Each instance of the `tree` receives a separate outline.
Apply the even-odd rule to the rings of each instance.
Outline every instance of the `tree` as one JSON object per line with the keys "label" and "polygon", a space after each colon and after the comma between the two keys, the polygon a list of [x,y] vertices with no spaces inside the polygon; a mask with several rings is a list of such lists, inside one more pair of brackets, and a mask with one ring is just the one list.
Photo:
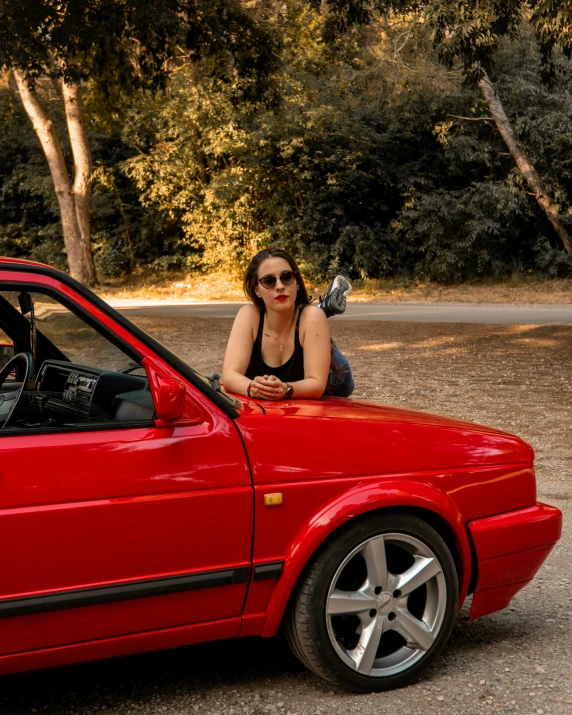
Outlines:
{"label": "tree", "polygon": [[[323,15],[293,0],[272,18],[283,43],[281,68],[275,75],[281,102],[269,107],[260,102],[235,102],[242,83],[232,79],[221,85],[205,57],[198,65],[180,68],[163,96],[140,98],[127,113],[121,128],[123,140],[133,150],[116,170],[136,182],[141,203],[178,229],[166,234],[165,251],[156,244],[139,264],[153,269],[236,270],[259,248],[274,244],[290,248],[311,275],[325,278],[345,270],[354,276],[420,276],[446,282],[536,269],[552,275],[569,273],[572,263],[546,239],[550,229],[508,155],[490,117],[480,117],[478,121],[449,121],[452,116],[483,114],[477,83],[464,83],[461,70],[450,71],[436,61],[431,28],[422,19],[414,25],[411,16],[392,16],[342,35],[333,46],[322,41]],[[496,57],[504,69],[497,90],[507,98],[506,113],[519,118],[515,126],[534,162],[564,207],[566,195],[572,196],[572,179],[565,159],[572,144],[572,133],[566,130],[571,103],[567,101],[572,83],[559,75],[552,89],[541,82],[534,42],[527,31],[524,42],[501,41]],[[550,121],[553,131],[541,131]],[[136,238],[137,252],[144,247]]]}
{"label": "tree", "polygon": [[[518,36],[523,22],[529,13],[529,4],[518,0],[506,2],[495,0],[489,3],[469,3],[462,1],[444,6],[437,2],[429,13],[431,21],[435,28],[435,44],[442,59],[450,66],[456,60],[461,60],[467,77],[477,82],[490,113],[509,151],[541,208],[561,241],[566,252],[572,254],[572,240],[559,214],[558,208],[537,171],[527,151],[519,141],[488,72],[494,68],[494,50],[501,36]],[[547,75],[553,68],[552,61],[554,48],[558,44],[569,54],[572,46],[565,28],[572,18],[572,13],[561,8],[562,4],[546,0],[535,0],[532,4],[535,10],[529,20],[540,44]]]}
{"label": "tree", "polygon": [[316,28],[322,19],[302,2],[292,2],[272,19],[283,42],[282,63],[275,79],[281,100],[276,106],[260,100],[235,103],[234,96],[243,94],[241,81],[231,81],[221,86],[205,58],[201,65],[202,82],[190,84],[186,75],[196,68],[182,68],[161,100],[145,99],[130,117],[125,139],[135,141],[141,148],[123,165],[140,188],[143,203],[176,218],[184,233],[178,249],[156,266],[171,265],[232,270],[245,265],[255,251],[273,243],[289,248],[304,262],[306,271],[318,276],[349,267],[365,276],[374,272],[381,262],[381,225],[390,221],[393,205],[401,200],[385,154],[390,143],[400,139],[385,129],[385,118],[377,106],[374,111],[377,128],[369,126],[363,110],[351,95],[350,66],[325,47]]}
{"label": "tree", "polygon": [[72,276],[89,285],[96,283],[96,274],[90,245],[89,210],[92,166],[90,149],[83,117],[81,97],[81,86],[77,83],[61,83],[61,94],[66,114],[69,138],[73,153],[74,166],[73,179],[68,172],[61,143],[53,123],[40,101],[36,85],[29,84],[23,71],[14,68],[12,72],[23,105],[31,121],[44,151],[49,167],[58,201],[67,256]]}
{"label": "tree", "polygon": [[[195,21],[188,46],[181,40],[179,54],[169,61],[165,91],[108,92],[90,77],[83,87],[85,121],[94,164],[90,220],[94,256],[100,276],[118,276],[133,270],[236,270],[259,248],[274,244],[290,248],[310,275],[325,279],[340,271],[355,276],[418,278],[447,282],[533,271],[552,276],[572,274],[572,256],[560,250],[528,184],[509,152],[475,81],[464,81],[472,69],[455,58],[449,70],[434,52],[435,30],[426,15],[394,12],[338,36],[336,43],[323,43],[323,30],[332,17],[300,0],[283,3],[258,2],[250,25],[218,21],[214,3]],[[565,219],[572,217],[572,128],[572,74],[559,72],[571,64],[556,50],[552,83],[542,81],[539,47],[526,20],[515,38],[498,36],[487,71],[513,130]],[[46,160],[18,96],[8,88],[5,72],[0,79],[0,253],[66,266],[56,197]],[[35,87],[59,137],[68,136],[60,80],[39,75]],[[246,67],[265,66],[264,53],[276,55],[275,35],[280,37],[279,66],[261,82],[258,69],[247,75]],[[248,39],[267,22],[269,42]],[[70,146],[62,138],[62,149],[68,168],[74,163]]]}
{"label": "tree", "polygon": [[499,96],[486,71],[478,82],[478,83],[493,119],[516,164],[526,180],[538,203],[547,217],[561,241],[563,246],[567,253],[572,254],[572,239],[560,219],[558,209],[534,166],[528,153],[518,140],[512,125],[505,112]]}
{"label": "tree", "polygon": [[519,142],[489,75],[494,66],[494,54],[499,38],[517,36],[524,20],[529,18],[542,52],[546,75],[550,75],[554,68],[553,62],[554,50],[558,45],[569,58],[572,53],[572,36],[569,30],[572,23],[572,5],[554,0],[487,0],[478,3],[467,0],[435,0],[425,3],[418,0],[374,0],[370,3],[359,0],[326,0],[325,5],[329,14],[325,37],[331,41],[354,25],[370,23],[377,13],[401,12],[422,15],[434,32],[434,45],[442,62],[449,68],[461,63],[466,79],[478,84],[491,115],[517,166],[522,173],[537,201],[559,237],[566,252],[572,254],[572,240],[554,202],[525,149]]}
{"label": "tree", "polygon": [[[263,79],[275,64],[273,38],[266,32],[261,19],[246,9],[239,0],[91,0],[79,3],[67,0],[0,0],[0,67],[10,69],[19,94],[46,156],[58,201],[65,243],[71,275],[88,284],[93,284],[97,279],[90,246],[89,212],[92,174],[91,154],[83,107],[83,94],[86,88],[97,95],[107,111],[119,107],[117,99],[141,90],[157,91],[165,87],[169,77],[170,60],[184,51],[193,61],[208,53],[218,58],[218,71],[222,78],[229,69],[252,79],[249,90],[255,93],[269,90]],[[62,141],[39,95],[51,85],[63,104],[67,123],[67,138],[73,159],[73,170],[66,166]]]}

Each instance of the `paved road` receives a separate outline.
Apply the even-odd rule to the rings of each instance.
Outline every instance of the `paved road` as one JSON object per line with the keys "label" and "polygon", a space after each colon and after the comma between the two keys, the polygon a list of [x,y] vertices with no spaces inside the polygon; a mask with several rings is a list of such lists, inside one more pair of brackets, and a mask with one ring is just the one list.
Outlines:
{"label": "paved road", "polygon": [[[513,305],[507,304],[485,305],[429,303],[350,303],[345,314],[335,319],[342,320],[374,320],[426,322],[477,323],[494,324],[572,325],[572,305]],[[138,300],[110,299],[109,303],[118,309],[128,317],[141,315],[148,316],[193,316],[209,318],[225,318],[234,317],[243,303],[239,302],[206,302]]]}

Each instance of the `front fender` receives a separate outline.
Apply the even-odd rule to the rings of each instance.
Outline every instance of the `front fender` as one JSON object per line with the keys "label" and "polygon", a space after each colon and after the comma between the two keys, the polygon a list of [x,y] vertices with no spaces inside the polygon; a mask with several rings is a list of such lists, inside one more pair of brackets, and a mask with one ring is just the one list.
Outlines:
{"label": "front fender", "polygon": [[[311,558],[328,537],[350,520],[373,511],[395,507],[425,510],[438,517],[446,523],[454,540],[457,552],[457,565],[459,580],[460,608],[467,594],[471,573],[471,550],[465,525],[460,512],[452,500],[444,493],[432,485],[408,479],[406,482],[398,480],[359,484],[328,502],[324,507],[299,527],[285,555],[283,572],[273,591],[267,607],[267,615],[262,636],[269,637],[277,633],[290,596],[302,571]],[[257,496],[262,496],[262,490],[257,489]]]}

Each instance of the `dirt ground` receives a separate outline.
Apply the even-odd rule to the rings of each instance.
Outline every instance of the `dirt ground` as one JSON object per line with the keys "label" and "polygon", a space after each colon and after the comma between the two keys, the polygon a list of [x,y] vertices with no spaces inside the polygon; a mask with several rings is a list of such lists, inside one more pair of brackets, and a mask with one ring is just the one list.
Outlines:
{"label": "dirt ground", "polygon": [[[516,596],[509,609],[470,623],[460,621],[444,654],[420,682],[399,691],[373,695],[353,695],[334,689],[304,670],[280,639],[225,642],[5,678],[0,685],[0,714],[15,715],[33,712],[82,715],[138,713],[260,715],[267,713],[298,715],[370,715],[389,712],[393,715],[470,714],[477,713],[572,714],[572,530],[571,526],[572,466],[572,327],[406,323],[375,321],[331,322],[336,343],[351,361],[357,388],[354,396],[455,416],[502,428],[526,438],[537,451],[538,498],[561,508],[564,513],[564,536],[533,583]],[[203,372],[219,371],[231,320],[140,318],[136,322]]]}

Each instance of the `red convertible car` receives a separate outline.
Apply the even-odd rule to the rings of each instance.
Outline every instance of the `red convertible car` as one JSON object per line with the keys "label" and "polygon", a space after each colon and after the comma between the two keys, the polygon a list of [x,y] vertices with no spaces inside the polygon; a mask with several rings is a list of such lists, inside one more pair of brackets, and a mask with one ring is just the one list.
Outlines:
{"label": "red convertible car", "polygon": [[434,415],[348,399],[263,402],[226,395],[216,381],[202,376],[68,275],[41,264],[0,258],[0,341],[6,361],[0,371],[0,674],[241,636],[274,636],[281,628],[298,658],[317,675],[354,691],[380,690],[400,686],[417,677],[444,647],[463,603],[471,595],[470,619],[502,609],[533,577],[561,534],[561,512],[537,501],[532,448],[521,439],[495,429]]}

